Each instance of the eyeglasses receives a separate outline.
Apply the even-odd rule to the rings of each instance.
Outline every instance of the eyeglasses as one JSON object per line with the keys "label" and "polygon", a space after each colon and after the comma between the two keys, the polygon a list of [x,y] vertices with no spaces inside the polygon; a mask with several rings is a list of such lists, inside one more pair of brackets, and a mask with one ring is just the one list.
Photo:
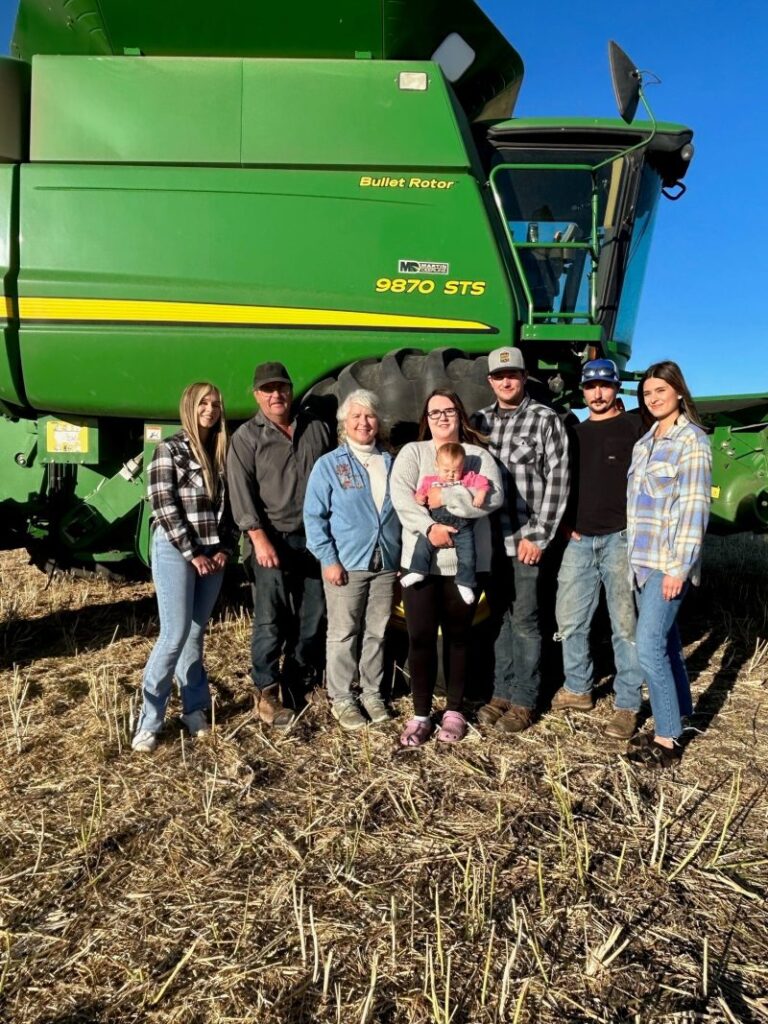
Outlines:
{"label": "eyeglasses", "polygon": [[438,422],[441,418],[452,419],[458,415],[458,410],[454,407],[444,409],[434,410],[427,413],[427,418],[432,422]]}

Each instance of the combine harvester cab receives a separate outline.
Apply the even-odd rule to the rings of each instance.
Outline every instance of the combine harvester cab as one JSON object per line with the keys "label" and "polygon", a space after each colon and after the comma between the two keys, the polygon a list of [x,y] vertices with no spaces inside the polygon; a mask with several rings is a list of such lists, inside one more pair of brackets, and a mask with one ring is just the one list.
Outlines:
{"label": "combine harvester cab", "polygon": [[95,11],[55,0],[20,0],[11,58],[0,63],[0,256],[4,285],[4,352],[0,354],[0,503],[11,544],[26,544],[41,565],[116,567],[148,553],[144,468],[157,441],[176,429],[179,393],[193,379],[211,379],[222,388],[230,420],[242,420],[254,411],[249,385],[254,363],[276,357],[288,363],[298,391],[321,404],[358,383],[381,391],[393,434],[413,420],[430,388],[450,382],[473,408],[489,398],[481,355],[501,344],[519,344],[547,399],[564,411],[578,402],[579,366],[600,351],[626,366],[658,198],[684,175],[691,154],[690,131],[679,126],[600,121],[511,120],[524,69],[517,53],[470,0],[340,0],[327,4],[299,3],[289,11],[225,0],[213,22],[204,3],[103,0]]}

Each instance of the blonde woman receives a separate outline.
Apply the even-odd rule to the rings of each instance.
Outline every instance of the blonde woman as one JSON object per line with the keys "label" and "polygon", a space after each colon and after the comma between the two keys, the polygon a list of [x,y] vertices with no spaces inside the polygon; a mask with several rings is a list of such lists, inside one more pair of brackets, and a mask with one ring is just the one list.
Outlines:
{"label": "blonde woman", "polygon": [[180,405],[181,431],[157,445],[148,470],[148,496],[152,509],[151,570],[156,589],[160,621],[160,635],[150,655],[143,675],[143,705],[132,747],[134,751],[152,752],[157,744],[175,676],[179,685],[183,712],[181,719],[193,738],[210,730],[206,715],[211,703],[208,681],[203,664],[203,642],[205,629],[222,585],[224,567],[236,548],[236,534],[229,510],[225,485],[227,430],[221,394],[215,386],[205,381],[189,385],[182,394]]}

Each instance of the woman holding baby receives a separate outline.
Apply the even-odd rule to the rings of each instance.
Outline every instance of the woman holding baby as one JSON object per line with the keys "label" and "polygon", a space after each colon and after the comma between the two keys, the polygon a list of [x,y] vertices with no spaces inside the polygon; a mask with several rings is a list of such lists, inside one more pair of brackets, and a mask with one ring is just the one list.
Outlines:
{"label": "woman holding baby", "polygon": [[[431,712],[438,667],[437,632],[441,629],[444,641],[447,699],[436,739],[453,743],[465,737],[467,725],[461,710],[466,679],[468,646],[477,593],[474,572],[467,574],[474,546],[474,571],[481,573],[490,571],[491,539],[488,515],[501,504],[503,496],[498,465],[482,444],[483,438],[471,427],[459,395],[447,389],[436,389],[428,397],[420,420],[419,441],[405,445],[396,458],[390,482],[392,502],[402,525],[403,600],[409,637],[409,669],[415,716],[407,723],[399,741],[404,747],[420,747],[434,732]],[[471,520],[471,545],[465,543],[465,520]],[[457,558],[457,536],[463,557]]]}

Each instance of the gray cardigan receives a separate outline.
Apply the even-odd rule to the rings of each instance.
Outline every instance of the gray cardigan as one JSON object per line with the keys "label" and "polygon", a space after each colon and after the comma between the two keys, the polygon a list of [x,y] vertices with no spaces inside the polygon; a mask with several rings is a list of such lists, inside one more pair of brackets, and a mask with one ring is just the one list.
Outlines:
{"label": "gray cardigan", "polygon": [[[390,480],[391,499],[402,525],[402,566],[407,569],[410,565],[418,534],[425,535],[434,522],[427,509],[416,502],[414,495],[421,477],[435,473],[436,447],[433,440],[406,444],[396,458]],[[465,471],[474,471],[488,478],[490,485],[489,493],[482,508],[474,508],[469,502],[462,502],[460,507],[453,508],[450,498],[445,506],[456,515],[475,519],[476,567],[478,572],[488,572],[491,566],[491,534],[488,515],[502,504],[503,494],[500,470],[493,456],[486,449],[470,444],[463,444],[466,454]],[[437,575],[455,575],[458,569],[455,548],[445,548],[434,551],[430,572]],[[456,487],[457,496],[461,501],[461,489]]]}

